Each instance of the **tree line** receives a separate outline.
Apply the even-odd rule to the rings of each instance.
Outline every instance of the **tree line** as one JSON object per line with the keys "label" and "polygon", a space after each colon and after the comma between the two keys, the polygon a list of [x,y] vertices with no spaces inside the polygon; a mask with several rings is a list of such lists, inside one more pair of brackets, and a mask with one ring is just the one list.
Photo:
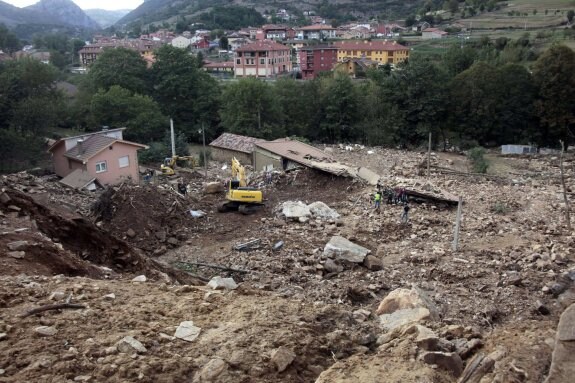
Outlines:
{"label": "tree line", "polygon": [[268,139],[295,135],[317,143],[357,142],[365,144],[399,147],[416,147],[426,142],[429,132],[433,133],[434,143],[437,148],[488,146],[515,143],[531,143],[544,146],[557,146],[559,140],[572,143],[575,120],[575,53],[569,47],[554,45],[527,66],[520,55],[510,54],[506,49],[521,50],[522,41],[494,41],[480,47],[456,45],[436,56],[413,54],[409,61],[392,70],[388,67],[367,71],[363,80],[352,80],[349,76],[329,73],[311,81],[297,81],[288,77],[267,82],[251,78],[230,82],[218,82],[202,69],[201,60],[180,49],[165,45],[157,51],[155,63],[149,68],[137,52],[120,48],[105,51],[93,65],[88,75],[77,78],[80,91],[74,99],[67,99],[53,86],[59,74],[53,67],[29,60],[0,63],[0,143],[0,161],[9,162],[22,155],[17,149],[22,146],[38,148],[32,144],[49,135],[54,126],[82,131],[100,130],[102,126],[127,127],[124,138],[151,145],[155,149],[148,154],[150,160],[160,161],[167,152],[166,133],[172,118],[182,141],[201,142],[201,128],[205,128],[208,142],[225,131]]}

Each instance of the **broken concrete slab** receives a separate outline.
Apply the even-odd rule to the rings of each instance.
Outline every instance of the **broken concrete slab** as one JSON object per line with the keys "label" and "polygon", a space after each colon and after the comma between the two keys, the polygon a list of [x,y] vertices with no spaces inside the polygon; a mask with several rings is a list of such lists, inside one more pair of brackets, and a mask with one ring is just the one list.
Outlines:
{"label": "broken concrete slab", "polygon": [[12,251],[18,251],[23,249],[29,245],[28,241],[15,241],[7,244],[8,249]]}
{"label": "broken concrete slab", "polygon": [[193,321],[182,321],[176,330],[174,337],[190,342],[194,341],[199,335],[201,331],[201,327],[194,326]]}
{"label": "broken concrete slab", "polygon": [[143,344],[131,336],[126,336],[116,343],[116,346],[119,352],[126,353],[146,353],[147,349],[143,345]]}
{"label": "broken concrete slab", "polygon": [[380,176],[376,173],[369,169],[364,167],[360,167],[357,171],[357,176],[368,183],[369,184],[373,186],[377,185],[380,179]]}
{"label": "broken concrete slab", "polygon": [[224,191],[224,185],[220,182],[210,182],[203,185],[203,192],[206,194],[215,194],[220,193]]}
{"label": "broken concrete slab", "polygon": [[332,258],[338,260],[343,260],[354,263],[362,263],[367,256],[372,251],[354,243],[341,236],[333,236],[328,243],[324,246],[323,257]]}
{"label": "broken concrete slab", "polygon": [[280,211],[283,216],[287,219],[293,219],[297,220],[302,217],[311,217],[311,212],[308,206],[304,203],[300,201],[284,201],[280,206]]}
{"label": "broken concrete slab", "polygon": [[337,211],[331,208],[325,203],[320,201],[316,201],[308,205],[309,210],[314,217],[322,219],[337,219],[341,216]]}
{"label": "broken concrete slab", "polygon": [[233,278],[223,278],[219,276],[216,276],[211,279],[207,285],[209,287],[210,287],[215,290],[222,290],[220,289],[232,290],[236,289],[238,286],[234,280]]}

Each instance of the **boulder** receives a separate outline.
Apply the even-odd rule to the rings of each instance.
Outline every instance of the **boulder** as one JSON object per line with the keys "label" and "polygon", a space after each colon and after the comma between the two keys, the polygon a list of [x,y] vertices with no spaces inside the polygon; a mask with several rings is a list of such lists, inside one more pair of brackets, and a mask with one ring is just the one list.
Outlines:
{"label": "boulder", "polygon": [[212,382],[228,368],[228,364],[220,358],[214,358],[209,361],[202,369],[200,373],[201,382]]}
{"label": "boulder", "polygon": [[383,268],[383,264],[381,260],[375,256],[374,256],[370,254],[365,257],[365,258],[363,262],[363,265],[370,270],[375,271],[382,270]]}
{"label": "boulder", "polygon": [[555,340],[555,346],[553,350],[551,366],[545,383],[565,383],[572,382],[575,375],[575,303],[569,306],[561,315],[557,329]]}
{"label": "boulder", "polygon": [[144,353],[148,350],[143,346],[143,344],[131,336],[126,336],[116,343],[116,346],[119,352],[132,354],[133,353]]}
{"label": "boulder", "polygon": [[330,219],[337,219],[340,217],[339,213],[321,201],[318,201],[308,205],[308,207],[312,215],[318,218],[327,220]]}
{"label": "boulder", "polygon": [[293,219],[298,220],[302,217],[311,217],[311,212],[308,206],[304,203],[300,201],[286,201],[280,205],[281,213],[287,219]]}
{"label": "boulder", "polygon": [[176,330],[174,337],[190,342],[194,341],[199,335],[201,331],[201,328],[194,326],[193,321],[182,321]]}
{"label": "boulder", "polygon": [[126,231],[126,235],[131,238],[137,237],[136,236],[136,232],[132,229],[131,228]]}
{"label": "boulder", "polygon": [[203,192],[206,194],[213,194],[220,193],[224,191],[224,186],[222,183],[218,182],[210,182],[203,185]]}
{"label": "boulder", "polygon": [[428,351],[434,351],[438,350],[439,338],[435,332],[428,328],[424,326],[418,324],[414,326],[417,333],[417,338],[416,336],[415,342],[419,348]]}
{"label": "boulder", "polygon": [[387,331],[412,323],[416,323],[427,320],[431,320],[435,321],[439,320],[439,311],[435,305],[425,293],[416,287],[414,287],[410,290],[406,289],[397,289],[388,294],[380,304],[376,312],[380,317],[380,323]]}
{"label": "boulder", "polygon": [[463,363],[460,357],[457,353],[435,352],[426,352],[420,357],[425,363],[437,366],[452,373],[452,376],[459,377],[463,371]]}
{"label": "boulder", "polygon": [[7,244],[8,249],[12,251],[18,251],[23,249],[28,246],[28,241],[15,241]]}
{"label": "boulder", "polygon": [[337,260],[343,260],[354,263],[362,263],[366,257],[371,251],[348,240],[340,236],[333,236],[328,243],[324,246],[323,256],[329,258],[334,258]]}
{"label": "boulder", "polygon": [[146,282],[147,280],[146,276],[145,275],[142,275],[138,276],[132,279],[132,282]]}
{"label": "boulder", "polygon": [[13,258],[20,259],[24,258],[26,253],[23,251],[9,251],[11,252],[7,252],[6,255]]}
{"label": "boulder", "polygon": [[209,287],[210,287],[215,290],[224,289],[229,290],[233,290],[237,288],[238,286],[233,279],[234,278],[223,278],[219,276],[216,276],[211,279],[207,285]]}
{"label": "boulder", "polygon": [[271,357],[272,362],[275,366],[278,372],[282,372],[292,363],[296,356],[293,351],[283,346],[282,346],[272,352]]}

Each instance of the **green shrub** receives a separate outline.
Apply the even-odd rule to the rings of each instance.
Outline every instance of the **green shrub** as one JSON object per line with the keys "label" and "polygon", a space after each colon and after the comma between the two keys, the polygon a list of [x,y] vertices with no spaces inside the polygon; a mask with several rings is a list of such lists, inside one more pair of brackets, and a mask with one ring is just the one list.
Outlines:
{"label": "green shrub", "polygon": [[510,209],[509,208],[505,203],[497,201],[499,202],[497,202],[491,206],[491,211],[496,214],[500,214],[503,215],[508,213]]}
{"label": "green shrub", "polygon": [[468,151],[468,157],[471,162],[473,172],[478,173],[486,173],[489,166],[488,162],[484,157],[485,153],[485,149],[481,147],[476,147]]}

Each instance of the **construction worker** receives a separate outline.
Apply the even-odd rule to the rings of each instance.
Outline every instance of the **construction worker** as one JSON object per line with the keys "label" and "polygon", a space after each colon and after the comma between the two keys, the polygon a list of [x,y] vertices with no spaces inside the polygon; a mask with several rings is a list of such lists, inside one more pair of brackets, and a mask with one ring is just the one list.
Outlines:
{"label": "construction worker", "polygon": [[407,224],[409,220],[408,213],[410,209],[409,204],[406,202],[405,202],[403,207],[403,211],[401,217],[401,223],[403,224]]}
{"label": "construction worker", "polygon": [[374,196],[375,208],[379,213],[380,207],[380,206],[382,198],[382,192],[379,190],[377,190]]}

